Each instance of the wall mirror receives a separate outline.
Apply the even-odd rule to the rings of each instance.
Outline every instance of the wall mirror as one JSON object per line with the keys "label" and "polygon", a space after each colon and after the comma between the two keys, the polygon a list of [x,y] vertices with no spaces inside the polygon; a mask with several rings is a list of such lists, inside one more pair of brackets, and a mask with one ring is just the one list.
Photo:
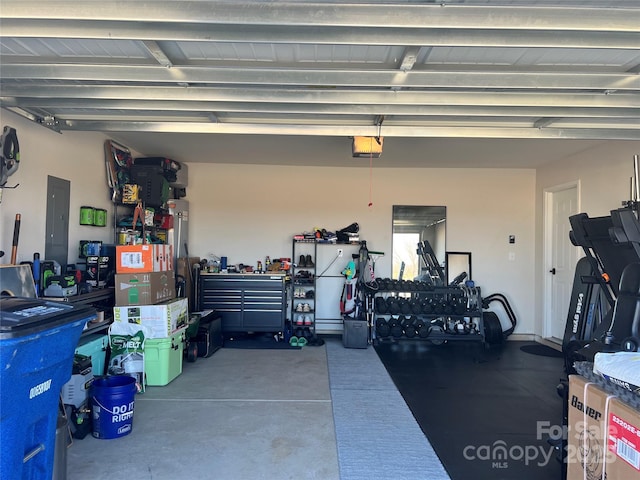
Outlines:
{"label": "wall mirror", "polygon": [[411,280],[425,273],[426,266],[418,252],[418,243],[428,241],[439,264],[444,266],[446,247],[446,206],[417,206],[393,205],[392,244],[392,278],[399,279],[403,263],[402,279]]}

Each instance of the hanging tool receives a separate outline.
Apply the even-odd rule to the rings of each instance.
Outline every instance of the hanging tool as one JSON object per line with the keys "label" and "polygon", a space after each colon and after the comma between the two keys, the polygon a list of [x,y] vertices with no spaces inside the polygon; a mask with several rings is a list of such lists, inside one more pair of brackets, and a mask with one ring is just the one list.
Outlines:
{"label": "hanging tool", "polygon": [[21,214],[17,213],[15,217],[14,229],[13,236],[12,250],[10,262],[12,265],[16,265],[18,244],[21,219]]}
{"label": "hanging tool", "polygon": [[40,283],[40,254],[36,252],[33,256],[33,265],[32,269],[33,273],[35,287],[36,297],[38,297],[40,293],[39,285]]}
{"label": "hanging tool", "polygon": [[5,125],[0,142],[1,146],[0,157],[0,186],[4,188],[9,176],[16,172],[19,166],[20,158],[19,144],[16,129]]}

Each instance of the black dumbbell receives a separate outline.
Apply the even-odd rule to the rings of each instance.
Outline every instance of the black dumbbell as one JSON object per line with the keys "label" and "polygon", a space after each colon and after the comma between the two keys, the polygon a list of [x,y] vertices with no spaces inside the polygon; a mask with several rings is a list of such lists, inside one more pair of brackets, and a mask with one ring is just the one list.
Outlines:
{"label": "black dumbbell", "polygon": [[401,298],[400,301],[400,310],[402,314],[406,315],[410,315],[411,313],[411,306],[408,299],[406,298]]}
{"label": "black dumbbell", "polygon": [[390,319],[390,332],[391,336],[395,338],[399,338],[402,337],[403,333],[403,329],[402,322],[404,321],[404,317],[403,316],[399,316],[398,318],[393,320],[392,322]]}
{"label": "black dumbbell", "polygon": [[467,306],[466,299],[463,297],[456,297],[454,305],[454,310],[455,314],[459,315],[463,315],[467,310]]}
{"label": "black dumbbell", "polygon": [[395,297],[388,297],[387,300],[387,309],[390,314],[395,315],[399,314],[400,312],[400,304],[397,298]]}
{"label": "black dumbbell", "polygon": [[376,334],[378,338],[382,338],[387,337],[390,335],[390,328],[389,324],[386,319],[382,317],[378,317],[377,319],[376,317]]}
{"label": "black dumbbell", "polygon": [[434,309],[433,301],[431,298],[427,298],[422,301],[421,305],[422,309],[422,313],[427,314],[429,314],[433,313]]}
{"label": "black dumbbell", "polygon": [[422,305],[419,299],[415,298],[414,298],[409,301],[409,302],[411,309],[411,313],[415,315],[418,315],[422,313]]}
{"label": "black dumbbell", "polygon": [[425,321],[419,318],[415,323],[415,327],[419,337],[422,338],[427,338],[429,334],[429,325],[425,323]]}
{"label": "black dumbbell", "polygon": [[417,334],[418,333],[415,327],[416,316],[412,316],[410,317],[405,319],[403,323],[403,329],[404,333],[407,338],[414,338]]}
{"label": "black dumbbell", "polygon": [[377,313],[384,314],[388,313],[388,308],[386,300],[382,297],[376,297],[375,300],[375,309]]}

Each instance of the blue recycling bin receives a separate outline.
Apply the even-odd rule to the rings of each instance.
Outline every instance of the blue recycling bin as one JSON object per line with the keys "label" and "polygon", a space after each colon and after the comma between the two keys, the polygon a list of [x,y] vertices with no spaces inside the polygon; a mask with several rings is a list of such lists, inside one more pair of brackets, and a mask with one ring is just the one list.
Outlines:
{"label": "blue recycling bin", "polygon": [[61,302],[21,297],[0,297],[0,443],[2,450],[0,456],[0,479],[5,480],[32,480],[51,479],[53,472],[55,441],[61,388],[71,377],[75,348],[86,323],[97,316],[94,308],[86,306],[76,306]]}

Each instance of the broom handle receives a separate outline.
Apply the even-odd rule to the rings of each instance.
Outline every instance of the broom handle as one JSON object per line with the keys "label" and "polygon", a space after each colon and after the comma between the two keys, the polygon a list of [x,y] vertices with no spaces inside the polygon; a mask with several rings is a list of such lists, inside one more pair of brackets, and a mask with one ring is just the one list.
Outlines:
{"label": "broom handle", "polygon": [[16,214],[15,219],[12,248],[11,259],[11,264],[15,266],[17,259],[17,252],[19,237],[20,226],[21,218],[21,214]]}

